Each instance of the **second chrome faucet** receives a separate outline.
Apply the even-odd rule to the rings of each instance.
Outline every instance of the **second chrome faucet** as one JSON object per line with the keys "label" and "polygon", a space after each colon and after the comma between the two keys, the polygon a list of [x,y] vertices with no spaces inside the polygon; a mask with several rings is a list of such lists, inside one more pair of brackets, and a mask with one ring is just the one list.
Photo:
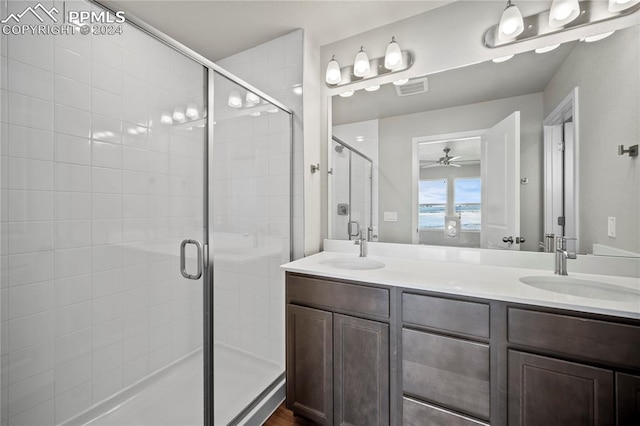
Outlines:
{"label": "second chrome faucet", "polygon": [[569,238],[562,236],[557,236],[556,239],[555,262],[555,269],[554,273],[560,275],[568,275],[567,268],[567,259],[576,259],[577,257],[576,252],[569,251],[567,247],[567,240],[577,240],[574,238]]}

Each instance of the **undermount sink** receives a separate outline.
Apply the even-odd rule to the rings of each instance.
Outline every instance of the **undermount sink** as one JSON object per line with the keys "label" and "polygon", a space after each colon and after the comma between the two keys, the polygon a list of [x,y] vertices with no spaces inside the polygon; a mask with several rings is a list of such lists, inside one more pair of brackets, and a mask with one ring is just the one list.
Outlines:
{"label": "undermount sink", "polygon": [[593,299],[600,299],[616,301],[629,301],[640,300],[640,291],[611,284],[565,276],[529,276],[518,279],[524,284],[544,290],[559,293]]}
{"label": "undermount sink", "polygon": [[319,263],[325,265],[339,269],[354,270],[372,270],[384,268],[385,264],[381,262],[366,258],[335,258],[324,260]]}

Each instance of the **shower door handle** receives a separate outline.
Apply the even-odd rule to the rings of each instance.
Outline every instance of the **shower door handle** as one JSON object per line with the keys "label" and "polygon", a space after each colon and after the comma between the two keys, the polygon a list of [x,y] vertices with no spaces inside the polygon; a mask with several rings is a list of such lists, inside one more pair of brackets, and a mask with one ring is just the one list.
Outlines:
{"label": "shower door handle", "polygon": [[[203,248],[201,243],[196,240],[186,239],[181,242],[180,251],[180,271],[183,277],[189,279],[194,280],[198,280],[202,275],[202,258]],[[187,273],[186,268],[186,245],[191,244],[196,245],[197,253],[197,270],[195,275]]]}

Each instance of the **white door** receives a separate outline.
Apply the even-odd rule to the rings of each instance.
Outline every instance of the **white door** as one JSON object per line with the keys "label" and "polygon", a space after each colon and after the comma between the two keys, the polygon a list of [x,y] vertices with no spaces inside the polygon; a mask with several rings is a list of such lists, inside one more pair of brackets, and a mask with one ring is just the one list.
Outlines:
{"label": "white door", "polygon": [[[520,122],[520,112],[516,111],[487,131],[482,135],[481,146],[482,209],[481,228],[481,247],[485,248],[519,250],[520,244],[515,243],[520,236]],[[511,238],[513,243],[503,242],[504,238]]]}

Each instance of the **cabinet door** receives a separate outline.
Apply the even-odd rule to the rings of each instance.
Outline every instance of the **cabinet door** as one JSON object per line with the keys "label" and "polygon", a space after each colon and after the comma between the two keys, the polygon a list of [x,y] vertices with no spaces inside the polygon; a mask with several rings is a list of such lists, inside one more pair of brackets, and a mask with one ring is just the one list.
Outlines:
{"label": "cabinet door", "polygon": [[508,377],[508,414],[510,426],[537,426],[542,425],[551,426],[614,425],[614,403],[613,372],[611,371],[575,363],[509,350],[508,357],[509,368]]}
{"label": "cabinet door", "polygon": [[334,314],[334,407],[336,419],[336,424],[365,426],[388,425],[390,421],[389,410],[389,328],[387,324],[336,314]]}
{"label": "cabinet door", "polygon": [[322,425],[333,425],[332,355],[332,314],[329,312],[287,304],[287,372],[287,407],[296,413],[313,420]]}
{"label": "cabinet door", "polygon": [[617,425],[620,426],[640,425],[640,377],[619,373],[616,374],[617,398]]}

